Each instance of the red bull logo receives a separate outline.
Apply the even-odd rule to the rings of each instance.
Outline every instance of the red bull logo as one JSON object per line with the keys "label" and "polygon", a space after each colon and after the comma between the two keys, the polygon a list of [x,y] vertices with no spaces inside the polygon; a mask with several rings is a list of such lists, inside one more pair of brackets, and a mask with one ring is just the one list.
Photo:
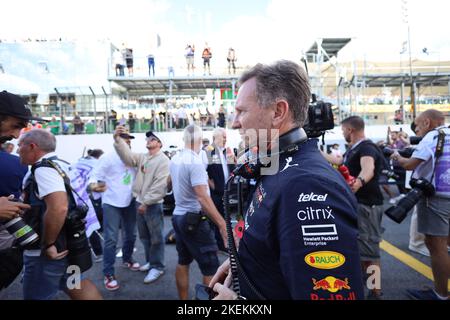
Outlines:
{"label": "red bull logo", "polygon": [[334,293],[341,290],[345,289],[349,290],[352,288],[349,286],[348,277],[343,280],[336,278],[332,276],[328,276],[325,278],[317,281],[316,279],[312,278],[312,281],[314,285],[313,290],[325,290]]}

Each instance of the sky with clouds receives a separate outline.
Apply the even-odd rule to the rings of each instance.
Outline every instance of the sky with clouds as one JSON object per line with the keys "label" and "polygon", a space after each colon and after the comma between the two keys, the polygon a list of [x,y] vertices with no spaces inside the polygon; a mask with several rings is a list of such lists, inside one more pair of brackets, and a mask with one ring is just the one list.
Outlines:
{"label": "sky with clouds", "polygon": [[[109,39],[116,44],[126,43],[135,49],[135,54],[144,56],[150,51],[155,51],[162,56],[175,56],[182,60],[186,43],[195,43],[197,49],[201,51],[206,41],[213,51],[213,56],[224,63],[228,46],[235,47],[239,63],[251,65],[257,62],[268,62],[282,58],[299,60],[303,51],[307,51],[317,37],[348,37],[353,39],[350,45],[342,51],[341,59],[358,59],[398,61],[403,44],[408,35],[405,21],[406,11],[411,33],[412,55],[423,59],[450,60],[450,37],[445,30],[449,29],[446,21],[450,6],[450,0],[344,0],[338,1],[328,0],[314,1],[292,0],[130,0],[15,0],[2,3],[3,16],[0,20],[0,39],[56,38],[86,40]],[[155,49],[157,33],[161,40],[161,47]],[[429,53],[427,57],[421,51],[426,47]]]}

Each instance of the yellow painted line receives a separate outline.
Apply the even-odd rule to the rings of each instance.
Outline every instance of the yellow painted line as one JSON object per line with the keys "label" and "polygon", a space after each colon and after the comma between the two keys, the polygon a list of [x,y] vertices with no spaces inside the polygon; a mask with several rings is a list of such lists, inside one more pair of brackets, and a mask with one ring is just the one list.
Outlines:
{"label": "yellow painted line", "polygon": [[[402,262],[408,266],[421,274],[432,281],[434,281],[432,271],[430,267],[401,250],[396,247],[383,239],[380,243],[380,248],[389,254]],[[450,279],[448,282],[448,288],[450,291]]]}

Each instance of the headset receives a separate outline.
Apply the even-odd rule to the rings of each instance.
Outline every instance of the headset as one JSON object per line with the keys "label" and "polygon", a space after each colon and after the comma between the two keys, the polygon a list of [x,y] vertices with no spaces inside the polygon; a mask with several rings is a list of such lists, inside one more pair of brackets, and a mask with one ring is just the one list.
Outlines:
{"label": "headset", "polygon": [[[243,162],[234,169],[231,175],[233,177],[240,176],[246,179],[258,179],[261,174],[261,168],[270,166],[270,158],[277,155],[285,154],[292,154],[298,151],[300,144],[306,141],[308,137],[304,129],[296,127],[280,137],[278,143],[279,151],[271,154],[269,149],[267,153],[263,158],[251,148],[242,155],[239,162]],[[261,161],[263,160],[269,160],[267,161]]]}

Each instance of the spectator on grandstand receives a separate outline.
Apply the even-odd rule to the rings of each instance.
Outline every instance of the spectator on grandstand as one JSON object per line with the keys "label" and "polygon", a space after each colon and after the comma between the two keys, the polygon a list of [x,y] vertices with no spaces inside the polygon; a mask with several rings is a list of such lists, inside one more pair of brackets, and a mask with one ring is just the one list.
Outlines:
{"label": "spectator on grandstand", "polygon": [[124,58],[119,49],[116,49],[113,54],[113,64],[115,68],[115,72],[116,76],[124,76]]}
{"label": "spectator on grandstand", "polygon": [[212,57],[212,55],[210,47],[209,48],[208,43],[205,43],[205,47],[203,50],[202,55],[204,70],[204,74],[202,75],[206,75],[206,67],[208,70],[208,74],[211,75],[210,68],[210,61]]}
{"label": "spectator on grandstand", "polygon": [[218,116],[218,121],[217,126],[223,128],[227,127],[226,126],[226,118],[225,111],[223,105],[221,105],[219,109]]}
{"label": "spectator on grandstand", "polygon": [[237,73],[236,72],[236,68],[235,63],[237,59],[236,56],[235,51],[231,46],[228,51],[227,57],[228,65],[228,73],[231,74],[231,70],[229,69],[233,68],[233,74]]}
{"label": "spectator on grandstand", "polygon": [[195,47],[193,44],[192,46],[188,44],[185,49],[185,55],[187,66],[187,74],[190,75],[191,70],[192,72],[192,76],[194,73],[194,61]]}
{"label": "spectator on grandstand", "polygon": [[124,47],[122,52],[128,71],[128,76],[133,76],[133,49],[129,48],[126,48],[124,44],[123,45]]}
{"label": "spectator on grandstand", "polygon": [[136,119],[131,112],[129,112],[128,117],[128,122],[129,130],[131,133],[134,132],[135,128]]}
{"label": "spectator on grandstand", "polygon": [[150,77],[152,74],[152,70],[153,72],[153,78],[155,75],[155,58],[153,54],[149,54],[147,57],[148,61],[149,75]]}
{"label": "spectator on grandstand", "polygon": [[76,113],[73,119],[74,133],[75,134],[82,134],[84,131],[84,123],[79,115]]}

